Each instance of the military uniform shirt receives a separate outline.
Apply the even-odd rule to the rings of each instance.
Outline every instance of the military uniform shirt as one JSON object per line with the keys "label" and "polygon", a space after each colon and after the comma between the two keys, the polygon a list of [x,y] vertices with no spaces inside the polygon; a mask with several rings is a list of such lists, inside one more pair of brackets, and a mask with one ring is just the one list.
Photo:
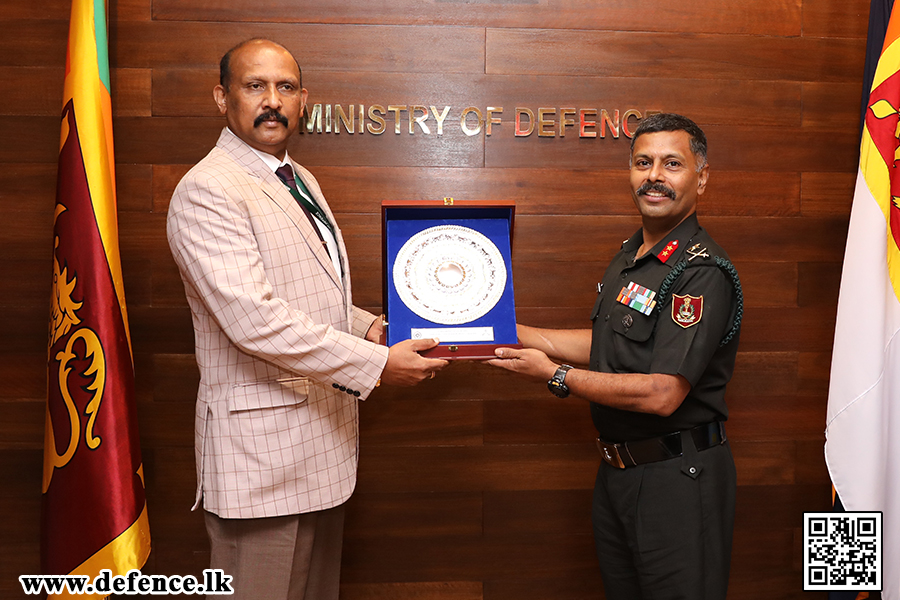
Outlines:
{"label": "military uniform shirt", "polygon": [[[727,260],[727,255],[699,225],[696,215],[691,215],[650,251],[635,261],[635,256],[644,239],[640,230],[625,242],[605,272],[601,289],[591,315],[593,328],[590,362],[590,370],[611,373],[659,373],[683,376],[691,385],[691,390],[679,408],[669,417],[611,408],[591,403],[592,418],[601,438],[610,442],[632,441],[654,437],[715,421],[726,421],[725,387],[733,372],[739,337],[735,334],[725,346],[719,346],[738,319],[736,282],[716,262],[716,256]],[[651,311],[646,308],[648,292],[658,293],[663,282],[678,264],[686,260],[687,265],[671,286],[663,304],[657,303]],[[627,291],[629,286],[643,296],[629,306],[619,300],[623,288]]]}

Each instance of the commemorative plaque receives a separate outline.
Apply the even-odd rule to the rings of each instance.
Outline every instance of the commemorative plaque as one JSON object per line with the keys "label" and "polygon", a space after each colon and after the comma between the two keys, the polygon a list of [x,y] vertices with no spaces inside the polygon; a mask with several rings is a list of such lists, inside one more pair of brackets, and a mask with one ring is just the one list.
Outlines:
{"label": "commemorative plaque", "polygon": [[386,313],[386,344],[390,345],[408,339],[439,338],[440,345],[422,355],[452,359],[480,359],[493,357],[495,348],[502,346],[518,347],[517,340],[511,262],[511,245],[514,215],[514,202],[424,201],[417,202],[383,201],[384,306]]}

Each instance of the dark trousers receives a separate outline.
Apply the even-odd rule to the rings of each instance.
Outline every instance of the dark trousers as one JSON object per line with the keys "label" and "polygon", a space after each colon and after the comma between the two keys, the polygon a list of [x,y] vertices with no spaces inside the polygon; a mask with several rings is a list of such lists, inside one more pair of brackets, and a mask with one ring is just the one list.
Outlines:
{"label": "dark trousers", "polygon": [[736,487],[736,471],[728,443],[697,453],[692,446],[683,457],[622,469],[601,462],[595,485],[592,514],[595,543],[607,600],[725,600],[730,567]]}
{"label": "dark trousers", "polygon": [[333,508],[306,514],[254,519],[224,519],[205,511],[206,525],[211,544],[211,568],[223,570],[225,575],[233,576],[231,584],[236,593],[228,599],[238,600],[338,600],[344,513],[344,504]]}

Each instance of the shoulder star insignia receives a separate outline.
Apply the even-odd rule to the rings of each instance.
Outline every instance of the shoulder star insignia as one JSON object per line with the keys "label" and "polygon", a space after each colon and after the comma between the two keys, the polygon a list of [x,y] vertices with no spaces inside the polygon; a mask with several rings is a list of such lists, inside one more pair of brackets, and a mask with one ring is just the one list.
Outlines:
{"label": "shoulder star insignia", "polygon": [[678,240],[671,240],[665,247],[661,252],[657,255],[658,259],[664,263],[670,258],[677,248],[679,243]]}

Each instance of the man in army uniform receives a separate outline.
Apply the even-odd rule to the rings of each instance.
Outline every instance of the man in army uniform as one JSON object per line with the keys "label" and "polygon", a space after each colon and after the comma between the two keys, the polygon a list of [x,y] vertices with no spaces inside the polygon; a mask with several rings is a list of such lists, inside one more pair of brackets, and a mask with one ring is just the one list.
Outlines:
{"label": "man in army uniform", "polygon": [[607,268],[591,316],[593,329],[551,330],[518,325],[518,335],[525,349],[501,348],[489,363],[546,383],[559,398],[573,394],[589,401],[602,458],[596,479],[592,512],[596,548],[607,600],[675,599],[724,600],[727,589],[733,531],[736,475],[723,424],[727,417],[725,387],[734,369],[743,299],[737,274],[726,254],[699,224],[696,214],[697,199],[704,193],[709,172],[704,132],[691,120],[676,114],[656,114],[642,120],[632,140],[630,179],[634,200],[642,219],[642,228],[627,240]]}

